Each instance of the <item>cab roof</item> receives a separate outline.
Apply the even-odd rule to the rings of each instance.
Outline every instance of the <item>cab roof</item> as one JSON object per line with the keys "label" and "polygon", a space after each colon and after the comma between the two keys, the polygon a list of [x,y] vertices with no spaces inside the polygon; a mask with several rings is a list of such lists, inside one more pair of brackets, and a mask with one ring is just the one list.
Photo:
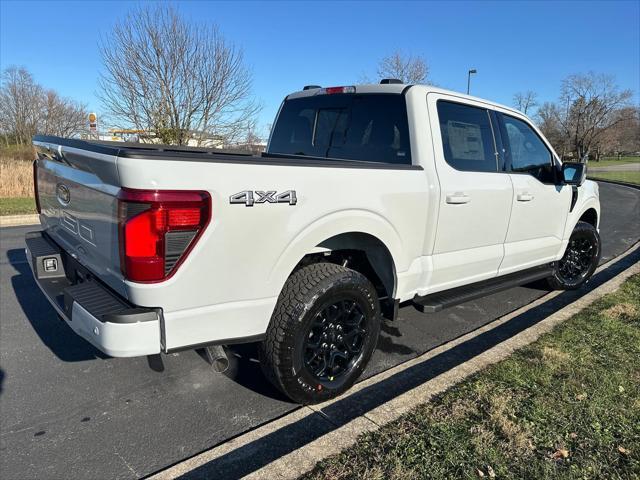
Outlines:
{"label": "cab roof", "polygon": [[[457,97],[481,102],[522,115],[524,114],[513,108],[483,98],[471,96],[460,92],[444,89],[429,85],[424,85],[402,84],[397,83],[389,84],[381,84],[367,84],[343,85],[349,87],[355,87],[355,94],[373,94],[377,93],[384,94],[402,94],[410,88],[420,88],[426,93],[437,93],[449,95],[453,95]],[[286,100],[313,96],[319,94],[322,88],[332,88],[328,87],[310,88],[292,93],[287,96]]]}

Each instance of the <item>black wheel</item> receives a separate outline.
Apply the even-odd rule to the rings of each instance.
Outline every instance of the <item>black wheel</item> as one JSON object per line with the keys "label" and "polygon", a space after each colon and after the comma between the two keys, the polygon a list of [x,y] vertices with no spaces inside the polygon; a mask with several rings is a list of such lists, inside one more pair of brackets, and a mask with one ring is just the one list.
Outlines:
{"label": "black wheel", "polygon": [[596,268],[600,259],[601,253],[601,244],[599,235],[595,227],[588,223],[580,221],[574,229],[570,238],[564,255],[562,259],[556,263],[554,275],[547,280],[553,289],[564,289],[569,290],[578,288],[590,279]]}
{"label": "black wheel", "polygon": [[284,286],[268,328],[266,338],[260,349],[261,364],[266,376],[274,385],[295,402],[306,404],[318,403],[337,396],[350,388],[363,371],[376,345],[380,328],[380,311],[376,290],[369,280],[360,273],[338,265],[326,263],[317,263],[302,268],[293,273]]}

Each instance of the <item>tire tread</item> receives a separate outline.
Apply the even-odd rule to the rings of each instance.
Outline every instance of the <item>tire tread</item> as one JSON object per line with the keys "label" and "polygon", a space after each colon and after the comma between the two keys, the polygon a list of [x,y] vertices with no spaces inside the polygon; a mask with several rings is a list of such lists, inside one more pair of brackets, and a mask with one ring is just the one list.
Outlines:
{"label": "tire tread", "polygon": [[[337,264],[323,262],[310,264],[294,271],[285,284],[280,294],[267,331],[266,336],[260,347],[260,362],[263,371],[268,380],[284,394],[301,403],[311,403],[308,398],[301,398],[291,390],[298,386],[292,371],[282,364],[289,363],[292,356],[292,347],[301,317],[312,307],[313,303],[319,296],[318,291],[322,291],[338,283],[350,283],[361,284],[366,281],[371,292],[375,295],[375,289],[368,279],[360,273]],[[379,307],[376,312],[379,318]]]}

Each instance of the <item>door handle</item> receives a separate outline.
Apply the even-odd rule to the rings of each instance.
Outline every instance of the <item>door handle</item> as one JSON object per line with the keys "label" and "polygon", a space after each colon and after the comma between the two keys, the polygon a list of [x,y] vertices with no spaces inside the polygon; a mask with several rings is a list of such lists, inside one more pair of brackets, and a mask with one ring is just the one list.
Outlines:
{"label": "door handle", "polygon": [[465,204],[470,202],[471,198],[466,194],[462,192],[456,192],[453,194],[448,194],[446,197],[446,203],[449,204]]}
{"label": "door handle", "polygon": [[528,193],[524,192],[526,193],[521,193],[517,195],[517,200],[522,202],[526,202],[530,201],[534,199],[534,197],[532,194]]}

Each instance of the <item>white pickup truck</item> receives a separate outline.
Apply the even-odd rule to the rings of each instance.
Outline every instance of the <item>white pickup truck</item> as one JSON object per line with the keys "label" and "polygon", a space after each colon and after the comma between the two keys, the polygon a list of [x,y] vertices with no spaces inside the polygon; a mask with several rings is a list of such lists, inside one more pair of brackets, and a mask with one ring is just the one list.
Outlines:
{"label": "white pickup truck", "polygon": [[34,178],[42,230],[26,235],[27,254],[38,284],[67,325],[100,350],[114,357],[149,355],[240,343],[257,341],[264,371],[274,385],[297,403],[317,403],[348,390],[362,372],[375,348],[382,318],[394,319],[400,305],[411,303],[423,312],[431,312],[520,284],[547,278],[553,288],[575,289],[590,278],[600,257],[598,185],[585,179],[585,165],[561,162],[549,143],[527,117],[515,110],[480,99],[431,87],[384,80],[381,84],[323,88],[312,86],[287,96],[280,107],[266,153],[256,157],[210,149],[87,141],[37,136]]}

